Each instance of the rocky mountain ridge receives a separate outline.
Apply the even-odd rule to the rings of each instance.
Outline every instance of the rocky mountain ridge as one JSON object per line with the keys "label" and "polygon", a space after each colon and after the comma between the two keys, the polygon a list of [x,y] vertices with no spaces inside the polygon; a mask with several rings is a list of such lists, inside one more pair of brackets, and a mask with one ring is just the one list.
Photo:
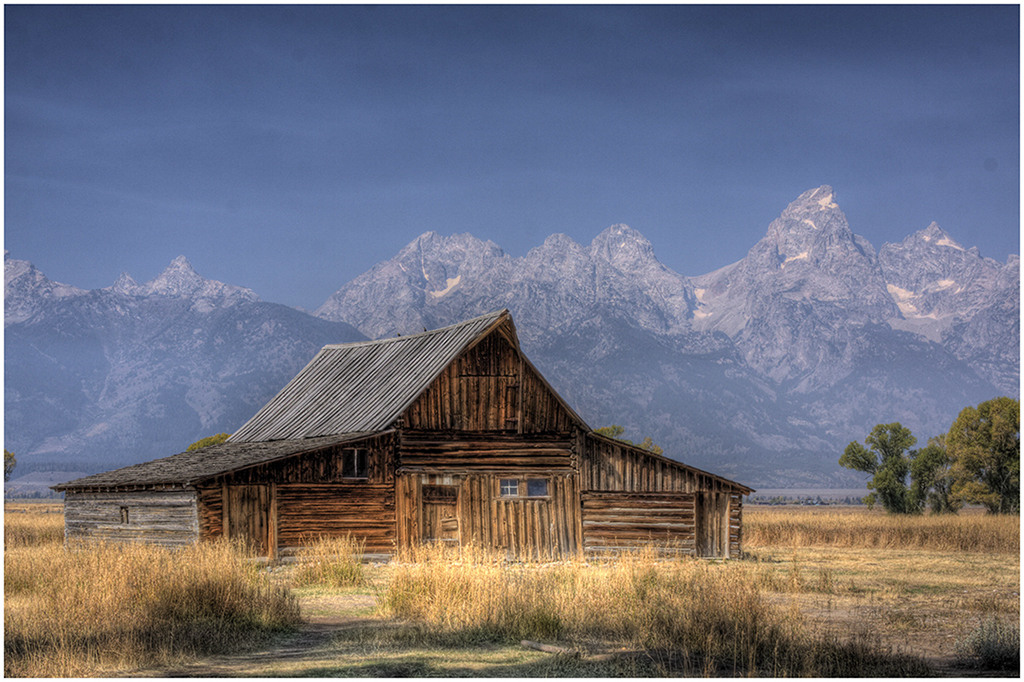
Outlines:
{"label": "rocky mountain ridge", "polygon": [[87,291],[50,281],[30,264],[5,256],[5,447],[18,453],[18,472],[86,468],[97,471],[179,452],[196,439],[222,431],[232,431],[245,421],[325,344],[366,339],[349,325],[321,320],[279,304],[262,302],[252,291],[201,277],[182,256],[174,260],[160,276],[140,286],[125,273],[109,288]]}
{"label": "rocky mountain ridge", "polygon": [[[98,445],[133,462],[170,454],[202,435],[237,427],[324,344],[423,331],[507,306],[512,311],[526,354],[591,425],[624,424],[629,438],[650,435],[673,457],[756,486],[845,485],[851,481],[835,462],[847,441],[862,438],[875,423],[901,420],[922,440],[946,429],[961,408],[1001,394],[1017,396],[1019,378],[1019,259],[1001,263],[959,245],[935,223],[897,243],[875,248],[851,230],[830,186],[805,191],[784,210],[742,260],[706,275],[686,278],[660,263],[649,240],[627,225],[612,225],[585,246],[556,233],[521,258],[512,258],[497,245],[468,235],[421,234],[397,254],[341,287],[312,315],[259,300],[251,290],[203,279],[180,257],[155,279],[141,286],[124,273],[112,287],[88,292],[48,281],[29,264],[6,257],[7,427],[24,452],[53,457]],[[75,357],[94,359],[71,373],[69,342],[86,348]]]}

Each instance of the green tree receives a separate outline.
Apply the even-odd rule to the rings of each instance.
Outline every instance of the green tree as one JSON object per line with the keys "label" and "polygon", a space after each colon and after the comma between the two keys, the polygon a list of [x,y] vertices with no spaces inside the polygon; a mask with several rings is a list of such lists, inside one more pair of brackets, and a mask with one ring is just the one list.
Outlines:
{"label": "green tree", "polygon": [[923,505],[926,500],[933,513],[957,513],[962,506],[962,502],[954,497],[952,493],[953,479],[951,469],[952,462],[945,444],[945,434],[930,438],[927,445],[913,453],[911,464],[911,494],[918,505]]}
{"label": "green tree", "polygon": [[5,482],[9,481],[17,463],[15,454],[5,449],[4,452],[4,459],[5,469],[4,480]]}
{"label": "green tree", "polygon": [[1019,401],[1006,397],[999,397],[962,410],[946,435],[947,451],[952,461],[951,472],[953,480],[952,495],[963,502],[983,504],[991,513],[1019,513],[1019,491],[1020,447],[1019,426],[1020,408]]}
{"label": "green tree", "polygon": [[609,426],[601,427],[594,430],[595,433],[611,438],[619,439],[619,438],[625,431],[624,427],[620,425],[611,425]]}
{"label": "green tree", "polygon": [[910,430],[897,423],[876,425],[865,439],[866,448],[857,442],[850,442],[838,462],[842,467],[873,474],[866,487],[873,491],[862,500],[870,507],[879,501],[889,513],[915,513],[921,510],[919,501],[914,499],[907,485],[907,478],[910,473],[911,454],[907,451],[917,442]]}
{"label": "green tree", "polygon": [[222,443],[230,437],[230,434],[226,433],[221,433],[201,439],[188,446],[187,451],[191,451],[210,446]]}
{"label": "green tree", "polygon": [[634,445],[640,448],[651,452],[657,455],[662,455],[664,451],[661,447],[655,444],[650,436],[645,437],[640,443],[635,443],[629,439],[625,439],[620,437],[626,429],[620,425],[609,425],[611,426],[602,427],[595,429],[594,432],[604,436],[619,440],[630,445]]}

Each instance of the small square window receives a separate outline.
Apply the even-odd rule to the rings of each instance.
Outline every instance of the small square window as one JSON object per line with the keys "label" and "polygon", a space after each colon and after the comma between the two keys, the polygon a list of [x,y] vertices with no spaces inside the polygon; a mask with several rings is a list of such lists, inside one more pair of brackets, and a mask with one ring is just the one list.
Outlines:
{"label": "small square window", "polygon": [[546,497],[548,494],[548,479],[527,479],[527,496],[532,497]]}
{"label": "small square window", "polygon": [[519,481],[516,479],[501,479],[501,497],[514,497],[519,495]]}
{"label": "small square window", "polygon": [[365,449],[344,449],[342,452],[342,478],[366,478],[368,466],[368,451]]}

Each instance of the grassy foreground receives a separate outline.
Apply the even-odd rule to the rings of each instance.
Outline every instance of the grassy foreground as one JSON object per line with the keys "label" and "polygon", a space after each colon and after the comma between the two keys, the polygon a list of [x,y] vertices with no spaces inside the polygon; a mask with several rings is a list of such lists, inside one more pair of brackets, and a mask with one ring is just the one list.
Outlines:
{"label": "grassy foreground", "polygon": [[[368,565],[352,559],[359,546],[341,541],[315,542],[295,564],[264,568],[228,545],[208,544],[175,553],[135,546],[63,550],[60,514],[9,514],[5,519],[5,675],[10,676],[90,676],[163,672],[169,677],[209,656],[290,642],[287,657],[237,655],[234,667],[199,667],[186,674],[258,676],[574,676],[581,677],[705,675],[731,676],[900,677],[1018,670],[1019,651],[1019,518],[972,515],[902,519],[864,510],[750,508],[746,510],[746,561],[661,560],[647,553],[607,561],[512,564],[482,552],[423,550],[383,565]],[[332,625],[320,639],[303,639],[296,602],[307,619]],[[521,647],[520,640],[541,641],[567,649],[569,655],[550,655]]]}
{"label": "grassy foreground", "polygon": [[65,549],[60,542],[55,542],[47,527],[63,520],[59,514],[55,520],[5,516],[4,595],[4,676],[51,677],[87,676],[166,663],[188,657],[221,652],[255,644],[275,632],[299,623],[298,601],[284,588],[271,584],[258,565],[247,561],[244,552],[226,543],[205,544],[176,551],[141,545],[108,545]]}

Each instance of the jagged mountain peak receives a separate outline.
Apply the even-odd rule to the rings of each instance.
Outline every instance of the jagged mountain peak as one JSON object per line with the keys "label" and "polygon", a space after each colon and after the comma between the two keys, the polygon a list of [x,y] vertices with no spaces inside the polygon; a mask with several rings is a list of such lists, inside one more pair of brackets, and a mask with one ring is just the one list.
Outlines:
{"label": "jagged mountain peak", "polygon": [[641,233],[625,224],[616,224],[607,228],[596,236],[591,243],[590,250],[592,257],[607,261],[620,269],[627,268],[637,268],[657,262],[652,243]]}
{"label": "jagged mountain peak", "polygon": [[193,298],[205,301],[204,306],[209,307],[210,301],[216,300],[218,304],[229,304],[237,300],[259,301],[259,297],[251,289],[227,284],[214,280],[207,279],[198,274],[186,257],[182,255],[174,259],[162,273],[152,280],[134,289],[132,293],[151,295]]}
{"label": "jagged mountain peak", "polygon": [[125,295],[133,295],[139,292],[140,286],[128,272],[122,271],[115,282],[110,288],[111,291]]}
{"label": "jagged mountain peak", "polygon": [[845,217],[836,201],[836,195],[831,186],[825,185],[818,188],[805,191],[795,201],[791,202],[778,218],[771,223],[766,236],[773,241],[780,243],[795,241],[805,242],[825,233],[849,233],[849,228]]}
{"label": "jagged mountain peak", "polygon": [[933,221],[928,227],[913,234],[907,237],[904,241],[915,240],[926,242],[935,246],[948,247],[959,251],[966,252],[967,250],[938,225],[938,223]]}

